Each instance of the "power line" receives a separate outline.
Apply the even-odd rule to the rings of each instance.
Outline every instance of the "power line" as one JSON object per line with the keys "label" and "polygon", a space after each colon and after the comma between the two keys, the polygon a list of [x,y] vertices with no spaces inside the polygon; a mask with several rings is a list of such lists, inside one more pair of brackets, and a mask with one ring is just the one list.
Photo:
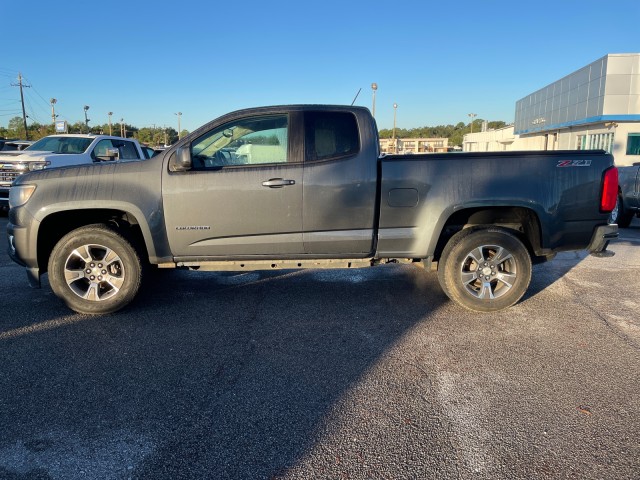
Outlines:
{"label": "power line", "polygon": [[34,86],[33,89],[33,90],[36,95],[44,102],[42,103],[48,107],[50,106],[50,102],[45,99],[35,88]]}

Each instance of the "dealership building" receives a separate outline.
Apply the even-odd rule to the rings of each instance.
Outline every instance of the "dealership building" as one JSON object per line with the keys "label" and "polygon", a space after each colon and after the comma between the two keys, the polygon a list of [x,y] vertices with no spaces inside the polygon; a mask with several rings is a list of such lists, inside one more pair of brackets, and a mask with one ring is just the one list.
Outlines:
{"label": "dealership building", "polygon": [[640,161],[640,53],[628,54],[609,54],[565,77],[517,101],[514,126],[465,135],[463,143],[463,151],[548,150],[569,150],[600,149],[613,153],[617,165],[628,165]]}

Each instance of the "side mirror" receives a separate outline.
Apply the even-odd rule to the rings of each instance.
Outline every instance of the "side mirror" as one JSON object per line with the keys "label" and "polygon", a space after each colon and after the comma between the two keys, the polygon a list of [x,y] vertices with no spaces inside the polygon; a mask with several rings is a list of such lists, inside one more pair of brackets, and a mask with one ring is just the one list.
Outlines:
{"label": "side mirror", "polygon": [[187,145],[178,148],[175,153],[171,156],[170,163],[170,170],[175,172],[191,170],[192,166],[190,147]]}
{"label": "side mirror", "polygon": [[94,162],[110,161],[114,161],[119,160],[119,150],[116,148],[108,148],[103,152],[103,155],[95,155],[95,152],[91,154]]}
{"label": "side mirror", "polygon": [[110,160],[118,160],[119,158],[119,149],[115,148],[108,148],[106,151],[107,158],[108,156]]}

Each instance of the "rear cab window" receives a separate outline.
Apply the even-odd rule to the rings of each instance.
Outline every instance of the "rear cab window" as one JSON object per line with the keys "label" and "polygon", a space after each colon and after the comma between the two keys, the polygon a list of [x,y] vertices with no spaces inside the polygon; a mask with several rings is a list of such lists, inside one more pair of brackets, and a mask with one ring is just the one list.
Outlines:
{"label": "rear cab window", "polygon": [[305,112],[305,155],[306,161],[320,161],[336,159],[357,154],[360,150],[359,132],[356,118],[353,113],[347,112],[315,111]]}

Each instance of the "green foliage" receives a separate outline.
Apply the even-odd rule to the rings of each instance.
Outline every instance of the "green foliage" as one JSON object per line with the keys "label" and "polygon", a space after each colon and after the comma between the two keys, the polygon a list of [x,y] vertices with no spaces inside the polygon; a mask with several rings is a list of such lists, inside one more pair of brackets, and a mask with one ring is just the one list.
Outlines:
{"label": "green foliage", "polygon": [[[7,128],[0,128],[0,137],[4,138],[19,139],[23,140],[27,138],[24,127],[23,117],[17,116],[10,119]],[[54,133],[54,129],[53,125],[43,125],[37,122],[33,122],[27,117],[28,138],[31,140],[35,140]]]}
{"label": "green foliage", "polygon": [[[455,125],[441,125],[433,127],[423,127],[408,129],[395,128],[395,138],[447,138],[449,146],[461,146],[463,141],[463,136],[471,132],[471,125],[463,122],[459,122]],[[379,131],[379,138],[388,139],[393,137],[393,129],[383,129]],[[507,124],[503,121],[493,121],[488,123],[488,128],[493,129],[504,128]],[[483,119],[475,119],[473,122],[473,132],[480,132],[482,128]]]}
{"label": "green foliage", "polygon": [[[174,143],[178,140],[178,132],[173,128],[139,128],[125,123],[126,135],[129,138],[134,138],[143,143],[153,146],[170,145]],[[0,138],[22,139],[26,139],[22,117],[16,116],[9,120],[8,128],[0,127]],[[90,121],[88,131],[84,121],[79,121],[68,125],[68,133],[84,133],[101,134],[110,135],[109,123],[99,125],[92,125]],[[55,134],[55,127],[50,124],[43,125],[36,122],[32,122],[28,117],[27,121],[29,136],[29,140],[37,140],[46,136]],[[117,136],[121,136],[121,124],[118,122],[112,122],[111,127],[111,135]],[[186,130],[182,130],[182,138],[190,133]]]}
{"label": "green foliage", "polygon": [[[426,126],[417,128],[407,129],[395,128],[395,138],[448,138],[449,146],[461,146],[464,135],[471,132],[470,124],[460,122],[455,125],[440,125],[433,127]],[[139,128],[125,123],[126,131],[126,136],[135,138],[140,142],[152,146],[169,145],[175,143],[178,139],[178,132],[172,128]],[[0,138],[26,139],[22,117],[16,116],[9,120],[8,128],[0,127]],[[45,136],[55,134],[54,125],[44,125],[28,120],[29,140],[36,140]],[[68,127],[69,133],[88,133],[84,121],[78,121]],[[109,134],[109,125],[108,123],[101,125],[89,125],[89,132],[96,134]],[[492,121],[488,123],[488,129],[499,129],[508,125],[503,121]],[[121,123],[112,123],[111,129],[112,135],[121,136]],[[483,120],[476,118],[473,122],[473,132],[481,132]],[[392,138],[393,129],[383,129],[379,131],[380,138]],[[189,130],[182,130],[180,138],[183,138],[189,134]]]}
{"label": "green foliage", "polygon": [[145,127],[138,130],[135,136],[136,139],[141,143],[152,146],[160,146],[174,144],[178,139],[178,134],[176,130],[172,128],[153,128]]}

